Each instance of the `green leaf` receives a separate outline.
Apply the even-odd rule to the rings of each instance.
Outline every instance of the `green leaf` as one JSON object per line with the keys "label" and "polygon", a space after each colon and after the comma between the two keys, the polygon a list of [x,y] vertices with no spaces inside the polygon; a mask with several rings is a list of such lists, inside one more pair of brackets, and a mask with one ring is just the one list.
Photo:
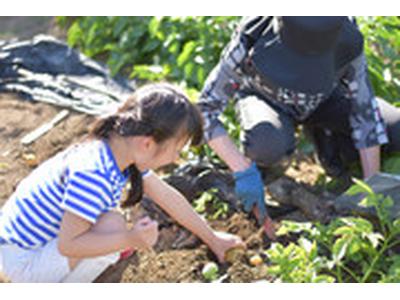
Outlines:
{"label": "green leaf", "polygon": [[400,255],[397,254],[392,257],[389,258],[390,265],[388,269],[385,273],[381,275],[381,280],[378,282],[393,283],[399,283],[400,281]]}
{"label": "green leaf", "polygon": [[153,36],[157,36],[157,34],[159,30],[161,24],[162,18],[154,17],[153,17],[150,22],[149,25],[149,33]]}
{"label": "green leaf", "polygon": [[368,184],[363,181],[356,178],[353,178],[353,181],[356,183],[350,187],[346,192],[347,195],[352,196],[362,193],[372,194],[374,193],[370,186],[368,186]]}
{"label": "green leaf", "polygon": [[312,227],[312,223],[308,222],[304,222],[304,223],[289,221],[285,220],[283,221],[282,221],[281,225],[278,230],[276,234],[279,236],[285,235],[289,233],[299,233],[303,231],[309,231]]}
{"label": "green leaf", "polygon": [[349,218],[341,218],[340,220],[347,225],[352,227],[356,229],[358,231],[356,232],[367,233],[371,233],[373,229],[372,223],[367,220],[362,218],[351,217],[347,217]]}
{"label": "green leaf", "polygon": [[337,264],[340,262],[345,255],[350,242],[347,238],[343,237],[342,237],[338,239],[337,239],[334,244],[332,250],[333,261]]}
{"label": "green leaf", "polygon": [[[143,26],[136,26],[134,27],[129,29],[128,34],[129,32],[129,40],[137,41],[139,44],[139,39],[145,35],[146,33],[147,35],[147,27]],[[139,45],[137,46],[141,46],[143,45]]]}
{"label": "green leaf", "polygon": [[190,41],[186,43],[185,44],[182,53],[178,56],[177,63],[179,67],[181,67],[188,62],[190,58],[196,47],[196,42],[194,41]]}
{"label": "green leaf", "polygon": [[398,218],[394,220],[393,223],[393,228],[396,233],[400,233],[400,218]]}
{"label": "green leaf", "polygon": [[306,253],[310,254],[313,250],[313,248],[316,248],[316,246],[315,242],[313,243],[307,239],[303,237],[301,238],[300,238],[298,242],[301,247],[306,251]]}
{"label": "green leaf", "polygon": [[155,40],[152,40],[145,44],[145,45],[142,49],[143,52],[151,52],[155,50],[160,45],[159,41]]}
{"label": "green leaf", "polygon": [[213,196],[210,193],[204,192],[199,198],[194,201],[195,208],[194,208],[196,212],[201,213],[205,212],[207,203],[211,201]]}
{"label": "green leaf", "polygon": [[78,45],[78,44],[83,36],[83,32],[80,27],[79,22],[75,21],[69,29],[68,32],[68,37],[67,41],[69,45],[73,47],[74,46]]}
{"label": "green leaf", "polygon": [[335,282],[335,278],[331,276],[327,275],[319,275],[315,277],[312,281],[314,283],[333,283]]}
{"label": "green leaf", "polygon": [[360,206],[363,207],[376,207],[378,203],[376,197],[370,195],[362,199],[359,203]]}
{"label": "green leaf", "polygon": [[205,77],[206,75],[203,67],[199,67],[198,69],[197,67],[197,79],[198,83],[202,85],[203,83],[204,85]]}
{"label": "green leaf", "polygon": [[189,79],[192,75],[193,74],[194,64],[191,62],[187,63],[184,67],[184,70],[185,78]]}
{"label": "green leaf", "polygon": [[344,235],[352,235],[354,233],[354,229],[352,227],[348,226],[343,226],[338,228],[334,231],[333,235],[334,234],[335,236]]}
{"label": "green leaf", "polygon": [[156,81],[160,80],[165,77],[165,74],[166,70],[162,66],[158,66],[154,65],[155,66],[145,65],[136,65],[133,70],[130,76],[134,78],[146,79],[150,81]]}
{"label": "green leaf", "polygon": [[121,34],[129,25],[129,19],[126,17],[117,17],[113,27],[113,36],[117,38],[121,35]]}
{"label": "green leaf", "polygon": [[392,207],[394,205],[394,201],[393,200],[390,196],[387,196],[383,198],[382,202],[382,206],[384,209],[388,209]]}
{"label": "green leaf", "polygon": [[376,249],[380,243],[380,241],[383,241],[384,239],[384,237],[379,233],[370,233],[366,235],[367,238],[371,243],[373,247],[374,248]]}
{"label": "green leaf", "polygon": [[281,266],[279,265],[274,265],[269,267],[268,266],[267,272],[268,274],[273,275],[280,275],[282,273]]}
{"label": "green leaf", "polygon": [[362,244],[363,244],[361,239],[357,238],[352,238],[354,239],[351,239],[348,245],[347,250],[347,256],[350,257],[351,257],[357,253],[362,249]]}

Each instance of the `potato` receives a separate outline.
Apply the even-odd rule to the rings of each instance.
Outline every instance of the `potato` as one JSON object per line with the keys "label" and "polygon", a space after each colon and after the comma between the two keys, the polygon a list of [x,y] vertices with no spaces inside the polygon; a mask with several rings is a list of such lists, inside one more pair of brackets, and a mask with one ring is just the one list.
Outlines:
{"label": "potato", "polygon": [[263,260],[260,255],[256,254],[257,255],[253,255],[249,260],[250,264],[253,266],[257,266],[263,263]]}
{"label": "potato", "polygon": [[39,163],[39,161],[37,157],[34,153],[26,153],[22,156],[26,164],[27,165],[32,168],[37,166]]}

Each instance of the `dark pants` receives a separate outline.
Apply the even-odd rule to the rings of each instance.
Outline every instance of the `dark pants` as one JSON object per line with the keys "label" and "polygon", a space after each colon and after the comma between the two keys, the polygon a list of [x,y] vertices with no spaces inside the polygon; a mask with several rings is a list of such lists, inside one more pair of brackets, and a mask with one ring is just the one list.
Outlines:
{"label": "dark pants", "polygon": [[[295,129],[297,124],[291,116],[257,96],[251,95],[240,100],[237,104],[237,109],[242,130],[242,143],[244,147],[245,154],[261,167],[274,168],[280,162],[294,152],[296,144],[295,137]],[[329,169],[329,163],[346,165],[346,163],[358,160],[358,152],[352,142],[349,118],[350,109],[348,100],[332,97],[325,102],[303,123],[306,133],[313,141],[322,164],[325,169]],[[389,144],[383,146],[382,150],[387,153],[396,151],[400,151],[400,109],[381,99],[377,99],[382,115],[388,128]],[[339,170],[327,170],[331,176],[336,176]]]}

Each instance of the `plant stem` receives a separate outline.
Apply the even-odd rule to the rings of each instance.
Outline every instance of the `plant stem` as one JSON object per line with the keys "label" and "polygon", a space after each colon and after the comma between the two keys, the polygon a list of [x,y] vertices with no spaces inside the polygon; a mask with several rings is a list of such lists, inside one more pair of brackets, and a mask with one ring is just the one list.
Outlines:
{"label": "plant stem", "polygon": [[399,239],[398,241],[396,241],[386,247],[389,249],[395,246],[400,244],[400,243]]}
{"label": "plant stem", "polygon": [[360,278],[358,278],[358,276],[356,274],[343,264],[342,263],[341,267],[344,270],[358,283],[360,282]]}
{"label": "plant stem", "polygon": [[338,280],[339,283],[343,283],[343,280],[340,267],[338,266],[340,265],[336,265],[336,273]]}
{"label": "plant stem", "polygon": [[373,270],[375,266],[375,265],[380,258],[383,253],[388,249],[388,243],[389,239],[385,239],[382,247],[378,253],[374,258],[369,268],[363,277],[361,281],[361,283],[365,283],[366,281],[369,277]]}

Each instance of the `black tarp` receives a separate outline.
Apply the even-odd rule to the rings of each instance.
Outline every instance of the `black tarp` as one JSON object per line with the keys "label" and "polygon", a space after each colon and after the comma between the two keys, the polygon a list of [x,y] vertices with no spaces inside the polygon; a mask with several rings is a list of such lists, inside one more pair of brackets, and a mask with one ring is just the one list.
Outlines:
{"label": "black tarp", "polygon": [[101,64],[89,58],[60,41],[50,36],[39,35],[30,40],[22,41],[0,41],[0,92],[12,92],[20,94],[27,99],[45,102],[90,114],[100,114],[106,111],[110,105],[117,104],[126,98],[134,89],[132,84],[123,78],[112,78],[108,69]]}
{"label": "black tarp", "polygon": [[[366,180],[367,183],[375,193],[391,197],[393,201],[393,205],[389,211],[389,217],[392,219],[400,218],[400,176],[391,174],[379,173]],[[361,193],[362,194],[350,195],[344,194],[337,198],[335,202],[335,208],[338,212],[351,215],[361,215],[367,217],[376,218],[376,210],[372,207],[365,207],[362,202],[366,195],[367,194]]]}

